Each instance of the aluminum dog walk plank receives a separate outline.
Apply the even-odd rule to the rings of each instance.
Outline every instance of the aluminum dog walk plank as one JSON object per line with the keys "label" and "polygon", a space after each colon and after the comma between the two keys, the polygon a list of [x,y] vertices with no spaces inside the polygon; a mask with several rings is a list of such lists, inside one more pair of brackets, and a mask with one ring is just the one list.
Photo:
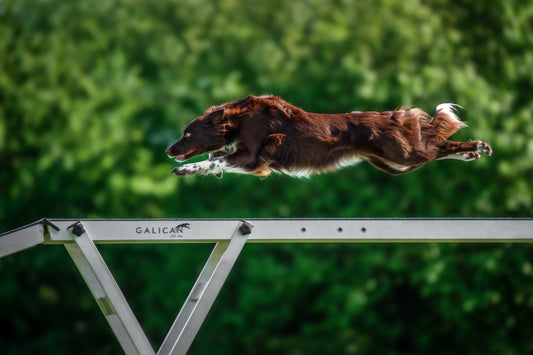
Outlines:
{"label": "aluminum dog walk plank", "polygon": [[[428,218],[426,219],[247,219],[248,222],[254,225],[254,231],[247,241],[256,243],[285,242],[409,242],[533,242],[533,219],[504,219]],[[238,219],[159,219],[129,220],[81,220],[94,239],[95,243],[193,243],[229,241]],[[72,224],[76,220],[52,220],[55,224],[61,227],[60,231],[50,230],[50,243],[62,243],[71,239],[64,227]]]}
{"label": "aluminum dog walk plank", "polygon": [[44,242],[44,226],[38,222],[26,226],[0,235],[0,258],[40,244]]}

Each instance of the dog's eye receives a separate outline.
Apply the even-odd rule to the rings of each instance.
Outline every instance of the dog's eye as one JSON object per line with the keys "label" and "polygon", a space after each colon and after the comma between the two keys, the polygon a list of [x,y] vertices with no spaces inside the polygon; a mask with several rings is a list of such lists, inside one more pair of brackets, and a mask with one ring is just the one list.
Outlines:
{"label": "dog's eye", "polygon": [[190,132],[186,132],[184,135],[185,138],[190,138],[191,137],[191,133]]}

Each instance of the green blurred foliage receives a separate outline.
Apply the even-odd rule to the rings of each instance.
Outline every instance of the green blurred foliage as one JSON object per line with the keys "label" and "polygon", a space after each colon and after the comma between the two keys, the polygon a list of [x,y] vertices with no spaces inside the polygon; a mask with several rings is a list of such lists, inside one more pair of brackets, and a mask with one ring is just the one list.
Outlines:
{"label": "green blurred foliage", "polygon": [[[240,217],[531,217],[533,172],[533,3],[516,0],[486,2],[398,0],[225,1],[49,1],[2,0],[0,8],[0,233],[43,217]],[[305,354],[342,353],[377,354],[524,354],[533,352],[530,321],[533,315],[533,248],[529,245],[382,244],[258,245],[247,245],[191,349],[191,354]],[[492,144],[494,156],[471,163],[444,161],[432,163],[406,176],[391,177],[365,164],[301,180],[276,175],[264,180],[248,176],[178,178],[169,174],[174,164],[164,154],[165,147],[178,137],[182,127],[208,107],[248,95],[274,93],[309,111],[388,110],[404,104],[415,104],[431,113],[438,102],[455,102],[466,108],[460,114],[470,125],[453,138],[482,139]],[[0,336],[1,354],[55,353],[114,354],[121,350],[71,261],[61,247],[38,247],[0,260],[0,319],[4,330]],[[100,247],[155,348],[159,345],[209,253],[211,245],[133,246]]]}

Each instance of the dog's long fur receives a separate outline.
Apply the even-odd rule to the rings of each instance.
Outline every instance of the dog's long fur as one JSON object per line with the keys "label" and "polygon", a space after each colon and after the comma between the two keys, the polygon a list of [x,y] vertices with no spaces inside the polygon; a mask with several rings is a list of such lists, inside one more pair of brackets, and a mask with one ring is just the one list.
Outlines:
{"label": "dog's long fur", "polygon": [[275,96],[250,96],[243,99],[210,108],[200,117],[189,123],[184,129],[182,138],[167,148],[167,156],[183,161],[200,154],[209,153],[209,159],[176,167],[172,172],[177,175],[212,174],[221,177],[224,171],[267,176],[273,171],[299,177],[329,171],[352,164],[364,159],[379,169],[391,174],[404,174],[420,167],[429,161],[448,158],[469,161],[479,159],[481,152],[491,156],[492,150],[488,144],[480,141],[462,142],[448,141],[449,137],[465,125],[455,114],[455,104],[440,104],[433,119],[421,109],[404,107],[393,111],[379,112],[353,112],[345,114],[325,114],[309,113]]}

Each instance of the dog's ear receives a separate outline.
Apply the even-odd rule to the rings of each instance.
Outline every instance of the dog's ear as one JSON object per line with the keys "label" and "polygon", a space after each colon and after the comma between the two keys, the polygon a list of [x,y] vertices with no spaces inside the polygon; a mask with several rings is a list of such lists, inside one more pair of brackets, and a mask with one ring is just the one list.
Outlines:
{"label": "dog's ear", "polygon": [[207,114],[206,118],[205,118],[207,122],[214,124],[218,124],[222,122],[224,118],[224,110],[225,109],[221,108],[213,111],[208,114]]}

